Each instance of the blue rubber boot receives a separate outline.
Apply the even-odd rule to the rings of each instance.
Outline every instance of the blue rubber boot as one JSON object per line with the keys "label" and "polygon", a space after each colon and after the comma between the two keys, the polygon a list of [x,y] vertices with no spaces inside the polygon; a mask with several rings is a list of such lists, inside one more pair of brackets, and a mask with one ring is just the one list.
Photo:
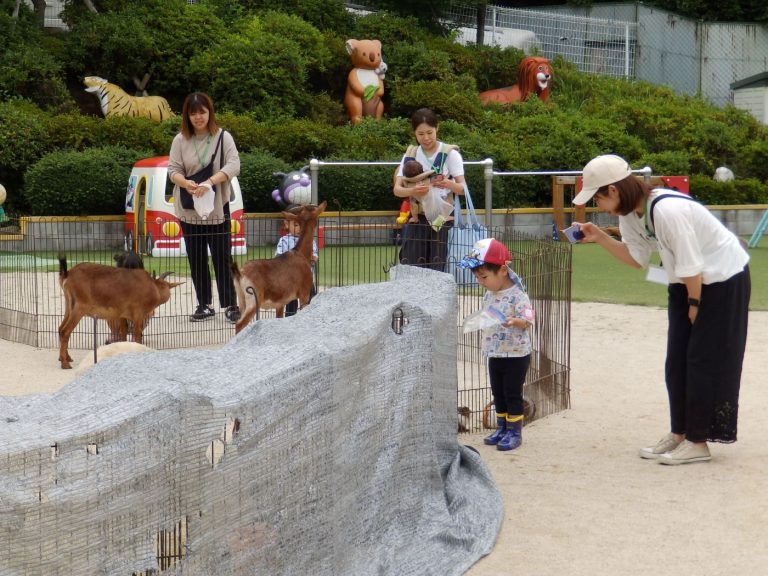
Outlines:
{"label": "blue rubber boot", "polygon": [[506,421],[506,430],[502,438],[498,442],[496,448],[501,451],[507,451],[517,449],[522,443],[522,435],[521,433],[523,422],[522,416],[517,416],[517,421]]}
{"label": "blue rubber boot", "polygon": [[484,438],[484,443],[487,445],[497,445],[504,435],[507,428],[507,424],[505,415],[497,416],[497,428],[495,432],[488,436]]}

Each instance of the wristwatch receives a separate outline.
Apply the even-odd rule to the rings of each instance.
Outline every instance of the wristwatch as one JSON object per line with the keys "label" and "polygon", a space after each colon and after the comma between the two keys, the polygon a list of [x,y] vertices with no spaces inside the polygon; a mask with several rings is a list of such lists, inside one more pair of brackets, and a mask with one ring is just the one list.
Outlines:
{"label": "wristwatch", "polygon": [[688,297],[688,305],[690,306],[699,307],[701,302],[700,299]]}

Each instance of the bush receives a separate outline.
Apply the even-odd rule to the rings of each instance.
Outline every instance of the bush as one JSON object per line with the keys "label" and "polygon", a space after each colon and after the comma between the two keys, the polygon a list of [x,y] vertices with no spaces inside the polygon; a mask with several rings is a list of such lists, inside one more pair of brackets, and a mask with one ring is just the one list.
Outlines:
{"label": "bush", "polygon": [[[410,16],[402,17],[386,11],[380,11],[375,13],[358,18],[353,32],[355,39],[379,39],[382,44],[382,51],[385,55],[391,47],[400,42],[411,44],[427,39],[429,35],[420,27],[416,18]],[[385,56],[384,60],[388,61]]]}
{"label": "bush", "polygon": [[267,152],[257,151],[258,152],[240,154],[241,168],[238,178],[242,192],[245,212],[274,212],[279,210],[279,206],[272,198],[271,193],[279,183],[279,179],[272,175],[276,172],[286,172],[296,169],[280,159]]}
{"label": "bush", "polygon": [[759,204],[768,203],[768,191],[765,184],[756,179],[738,179],[727,182],[717,182],[706,176],[694,175],[690,181],[690,194],[701,202],[708,205],[726,205]]}
{"label": "bush", "polygon": [[25,177],[25,196],[32,215],[102,215],[121,214],[124,210],[126,187],[133,164],[140,159],[152,155],[147,149],[139,151],[115,146],[100,148],[91,148],[82,152],[70,151],[57,151],[45,156],[27,171]]}
{"label": "bush", "polygon": [[391,96],[391,106],[390,115],[409,117],[416,110],[423,107],[429,107],[442,118],[451,119],[457,122],[469,125],[477,125],[485,114],[476,93],[457,82],[427,81],[416,81],[418,82],[400,84],[393,86],[390,92]]}
{"label": "bush", "polygon": [[5,207],[10,211],[23,212],[28,208],[24,203],[22,189],[24,172],[47,151],[45,123],[47,116],[34,106],[25,102],[0,103],[0,168],[0,181],[8,191],[8,202]]}
{"label": "bush", "polygon": [[[392,191],[395,166],[328,166],[321,169],[318,182],[319,201],[327,200],[329,211],[339,210],[346,211],[375,210],[395,210],[399,208],[402,199],[395,197]],[[336,158],[343,161],[348,158]]]}

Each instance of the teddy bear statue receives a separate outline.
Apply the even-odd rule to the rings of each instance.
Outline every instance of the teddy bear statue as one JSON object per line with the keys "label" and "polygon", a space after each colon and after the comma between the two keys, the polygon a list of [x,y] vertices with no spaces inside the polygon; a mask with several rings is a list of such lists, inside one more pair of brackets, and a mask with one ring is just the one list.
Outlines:
{"label": "teddy bear statue", "polygon": [[306,166],[300,169],[288,172],[289,173],[279,172],[273,173],[273,176],[280,179],[280,184],[272,193],[273,199],[283,208],[291,204],[298,205],[305,205],[311,203],[311,183],[310,178],[306,171],[308,167]]}
{"label": "teddy bear statue", "polygon": [[356,124],[360,122],[363,117],[369,116],[379,119],[383,116],[384,106],[382,99],[384,92],[384,76],[387,70],[386,64],[382,61],[381,50],[381,42],[377,40],[364,40],[348,39],[346,43],[346,48],[351,58],[353,67],[348,76],[344,101],[351,123]]}

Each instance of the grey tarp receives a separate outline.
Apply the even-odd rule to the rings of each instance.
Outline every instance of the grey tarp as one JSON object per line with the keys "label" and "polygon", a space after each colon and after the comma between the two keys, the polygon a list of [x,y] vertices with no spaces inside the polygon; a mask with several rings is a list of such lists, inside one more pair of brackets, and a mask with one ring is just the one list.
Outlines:
{"label": "grey tarp", "polygon": [[[250,574],[278,575],[461,574],[492,548],[503,518],[502,500],[479,455],[457,443],[456,293],[451,276],[417,268],[397,266],[389,282],[324,291],[295,317],[257,321],[219,350],[197,349],[116,356],[103,361],[55,394],[0,399],[0,575],[110,574],[128,576],[135,572],[164,568],[163,574],[207,575]],[[393,314],[406,318],[400,335],[393,328]]]}

